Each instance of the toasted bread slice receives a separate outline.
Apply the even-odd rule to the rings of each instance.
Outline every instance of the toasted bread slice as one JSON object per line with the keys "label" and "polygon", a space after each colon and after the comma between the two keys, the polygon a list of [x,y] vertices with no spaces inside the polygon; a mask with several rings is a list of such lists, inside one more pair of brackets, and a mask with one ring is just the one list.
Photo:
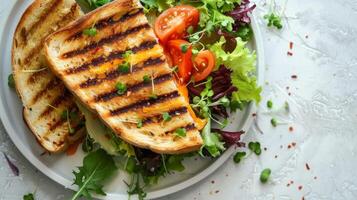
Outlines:
{"label": "toasted bread slice", "polygon": [[[108,4],[86,15],[70,25],[49,36],[45,43],[46,55],[52,69],[74,94],[90,109],[98,114],[105,124],[111,128],[122,139],[138,147],[149,149],[158,153],[177,154],[196,150],[201,147],[202,141],[198,126],[191,116],[188,103],[179,91],[172,74],[172,69],[168,66],[162,47],[158,44],[157,39],[144,14],[143,9],[138,0],[119,0]],[[128,71],[117,69],[122,63],[127,62],[131,65]],[[125,92],[121,93],[115,86],[119,83],[127,86]],[[90,28],[95,29],[97,34],[90,36],[83,31]],[[186,136],[178,137],[175,131],[186,129]],[[163,113],[169,114],[172,119],[168,121],[163,119]],[[144,81],[144,76],[152,77],[150,81]]]}
{"label": "toasted bread slice", "polygon": [[[69,113],[79,112],[73,100],[73,96],[66,89],[63,83],[48,69],[46,60],[44,54],[44,42],[46,37],[50,34],[83,15],[75,0],[35,0],[27,9],[23,15],[18,25],[14,35],[12,51],[12,59],[13,73],[17,91],[23,103],[23,117],[28,126],[40,144],[49,152],[62,152],[72,142],[82,136],[84,132],[77,123],[76,126],[66,115]],[[77,117],[82,118],[82,114]]]}

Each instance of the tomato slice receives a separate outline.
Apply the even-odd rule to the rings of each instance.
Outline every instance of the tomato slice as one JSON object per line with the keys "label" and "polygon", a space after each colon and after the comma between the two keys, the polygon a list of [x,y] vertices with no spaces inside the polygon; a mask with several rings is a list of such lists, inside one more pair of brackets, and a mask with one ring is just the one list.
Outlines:
{"label": "tomato slice", "polygon": [[194,62],[195,68],[193,71],[193,77],[195,82],[201,81],[208,77],[209,75],[212,71],[215,65],[215,56],[212,52],[208,50],[204,50],[204,51],[199,52],[197,56],[195,57]]}
{"label": "tomato slice", "polygon": [[171,56],[173,64],[174,65],[178,66],[178,72],[179,78],[181,83],[185,83],[189,81],[191,76],[193,66],[192,59],[192,47],[190,43],[184,40],[170,40],[168,43],[168,50]]}
{"label": "tomato slice", "polygon": [[183,39],[187,32],[187,28],[191,26],[195,27],[198,24],[200,15],[198,10],[194,7],[187,5],[180,5],[168,9],[161,14],[155,21],[154,30],[157,36],[162,44],[166,44],[168,40],[177,39]]}

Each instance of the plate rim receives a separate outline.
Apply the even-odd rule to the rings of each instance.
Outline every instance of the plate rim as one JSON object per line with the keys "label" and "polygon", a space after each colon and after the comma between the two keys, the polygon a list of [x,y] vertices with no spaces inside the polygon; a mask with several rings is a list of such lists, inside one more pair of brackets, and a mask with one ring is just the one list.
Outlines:
{"label": "plate rim", "polygon": [[[54,171],[52,168],[48,167],[39,160],[37,156],[28,151],[28,145],[24,144],[19,136],[16,132],[15,128],[10,121],[10,119],[5,112],[0,112],[0,118],[9,137],[16,147],[29,162],[40,171],[49,178],[68,189],[75,190],[76,188],[70,181]],[[228,149],[218,158],[204,170],[190,178],[175,185],[154,191],[148,192],[146,198],[151,199],[155,199],[176,193],[205,179],[225,163],[235,150],[233,146]],[[254,43],[257,56],[257,63],[256,67],[257,75],[257,84],[262,87],[263,84],[264,76],[263,72],[265,60],[263,42],[260,29],[256,20],[254,12],[251,16],[251,25],[253,32]],[[6,38],[7,32],[11,37],[14,33],[10,29],[6,29],[13,23],[11,19],[17,15],[17,8],[22,6],[18,4],[23,4],[23,1],[16,1],[10,11],[6,19],[2,33],[1,44],[6,44]],[[246,133],[249,130],[254,119],[250,117],[257,109],[255,102],[251,102],[247,109],[248,116],[243,124],[242,128]],[[126,199],[128,194],[112,193],[107,193],[107,196],[101,196],[93,195],[97,198],[111,200]],[[0,100],[0,110],[5,110],[6,102],[5,98],[1,95]],[[0,94],[4,94],[3,87],[0,87]],[[0,59],[4,59],[2,55],[0,55]]]}

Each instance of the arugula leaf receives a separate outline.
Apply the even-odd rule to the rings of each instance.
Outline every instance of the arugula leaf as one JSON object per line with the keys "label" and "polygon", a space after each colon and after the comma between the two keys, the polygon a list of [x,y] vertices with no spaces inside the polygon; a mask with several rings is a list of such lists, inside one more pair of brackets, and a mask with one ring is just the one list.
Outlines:
{"label": "arugula leaf", "polygon": [[83,6],[85,11],[88,11],[93,10],[106,4],[112,1],[110,0],[77,0],[79,4]]}
{"label": "arugula leaf", "polygon": [[29,193],[23,196],[23,200],[34,200],[34,194],[33,193]]}
{"label": "arugula leaf", "polygon": [[254,100],[256,103],[260,103],[261,98],[260,94],[262,90],[261,87],[257,87],[255,72],[256,74],[256,56],[255,52],[251,52],[248,48],[245,47],[246,43],[240,37],[236,38],[236,48],[231,52],[226,52],[224,49],[224,45],[226,41],[223,36],[219,41],[210,46],[210,50],[215,53],[216,57],[216,66],[224,65],[232,71],[231,76],[232,84],[239,89],[232,94],[232,102],[236,102],[233,104],[237,105]]}
{"label": "arugula leaf", "polygon": [[208,118],[206,126],[203,129],[201,135],[202,133],[202,136],[204,144],[201,148],[199,152],[200,156],[204,156],[202,151],[205,149],[209,152],[212,157],[216,157],[220,155],[222,153],[220,152],[225,150],[224,144],[225,143],[221,141],[220,137],[217,133],[211,132],[211,120],[209,119]]}
{"label": "arugula leaf", "polygon": [[162,12],[162,11],[174,6],[177,4],[175,0],[140,0],[143,5],[146,9],[146,12],[153,11]]}
{"label": "arugula leaf", "polygon": [[[138,199],[140,200],[144,200],[147,194],[145,193],[143,189],[140,185],[140,174],[132,174],[132,176],[130,184],[127,184],[128,188],[127,194],[131,195],[136,194],[138,195]],[[129,195],[129,199],[130,199],[130,197]]]}
{"label": "arugula leaf", "polygon": [[106,153],[103,149],[98,149],[97,151],[87,154],[83,161],[83,166],[79,167],[77,172],[73,171],[74,176],[75,174],[74,184],[80,188],[78,190],[70,200],[75,200],[83,196],[90,199],[92,198],[91,193],[95,193],[101,195],[107,195],[102,189],[103,187],[102,183],[114,173],[117,169],[117,168],[112,157]]}
{"label": "arugula leaf", "polygon": [[180,171],[178,172],[184,171],[185,168],[183,164],[182,163],[183,159],[184,161],[184,155],[180,154],[181,155],[171,155],[166,159],[165,164],[168,171]]}

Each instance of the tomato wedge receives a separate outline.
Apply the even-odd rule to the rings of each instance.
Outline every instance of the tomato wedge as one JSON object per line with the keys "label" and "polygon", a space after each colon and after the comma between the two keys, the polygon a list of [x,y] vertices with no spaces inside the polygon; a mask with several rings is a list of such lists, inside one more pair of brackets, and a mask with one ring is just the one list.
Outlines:
{"label": "tomato wedge", "polygon": [[175,64],[178,68],[178,72],[179,78],[181,83],[185,83],[189,81],[191,76],[193,66],[192,59],[192,47],[190,43],[184,40],[170,40],[168,43],[168,47],[169,55],[170,53],[172,60],[174,66]]}
{"label": "tomato wedge", "polygon": [[166,44],[168,40],[176,39],[180,39],[184,38],[187,32],[188,27],[192,26],[194,27],[198,25],[200,15],[198,10],[194,7],[187,5],[180,5],[168,9],[161,14],[155,21],[154,30],[157,36],[162,44]]}
{"label": "tomato wedge", "polygon": [[204,50],[204,51],[199,52],[197,56],[195,57],[194,62],[195,68],[193,71],[193,77],[195,82],[201,81],[208,77],[209,75],[212,71],[215,65],[215,56],[212,52],[208,50]]}

